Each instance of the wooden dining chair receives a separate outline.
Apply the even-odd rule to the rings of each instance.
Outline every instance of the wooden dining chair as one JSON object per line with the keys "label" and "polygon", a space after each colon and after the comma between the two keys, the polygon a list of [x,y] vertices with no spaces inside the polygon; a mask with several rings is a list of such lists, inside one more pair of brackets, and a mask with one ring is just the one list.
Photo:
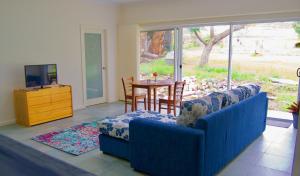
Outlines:
{"label": "wooden dining chair", "polygon": [[[132,95],[132,83],[134,82],[134,78],[132,77],[126,78],[122,77],[122,82],[124,91],[125,99],[125,113],[127,113],[127,104],[131,104],[131,106],[133,106],[132,102],[133,98],[135,98],[135,109],[137,109],[137,104],[138,100],[143,99],[144,104],[144,108],[146,111],[146,94],[136,94],[136,92],[134,97]],[[131,100],[130,102],[127,100]]]}
{"label": "wooden dining chair", "polygon": [[[178,104],[180,108],[182,104],[183,90],[184,92],[185,81],[176,81],[174,87],[173,94],[174,95],[169,98],[171,99],[159,99],[159,112],[161,112],[161,109],[167,109],[173,110],[174,114],[175,117],[176,115],[176,108]],[[167,105],[167,107],[162,107],[162,105]],[[168,112],[168,114],[170,113],[172,112]]]}

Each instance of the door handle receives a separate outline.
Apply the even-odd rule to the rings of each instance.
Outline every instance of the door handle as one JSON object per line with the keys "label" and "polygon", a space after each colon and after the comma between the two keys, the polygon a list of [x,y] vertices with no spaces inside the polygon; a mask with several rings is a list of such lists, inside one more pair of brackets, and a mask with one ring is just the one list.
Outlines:
{"label": "door handle", "polygon": [[101,68],[104,70],[106,70],[106,67],[104,66]]}

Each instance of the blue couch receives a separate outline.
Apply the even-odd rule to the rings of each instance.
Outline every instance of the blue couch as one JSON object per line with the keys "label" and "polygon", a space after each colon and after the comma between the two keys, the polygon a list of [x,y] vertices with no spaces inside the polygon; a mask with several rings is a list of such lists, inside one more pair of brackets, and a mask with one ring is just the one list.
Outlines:
{"label": "blue couch", "polygon": [[157,112],[145,111],[137,111],[128,113],[112,118],[108,118],[102,121],[98,122],[100,131],[99,139],[100,143],[100,150],[105,153],[110,154],[130,161],[130,153],[129,126],[129,122],[135,119],[147,119],[158,122],[163,123],[171,124],[176,125],[176,118],[171,115],[164,115]]}
{"label": "blue couch", "polygon": [[103,120],[99,125],[100,129],[100,150],[106,153],[129,160],[133,168],[151,175],[163,176],[167,175],[200,176],[208,176],[215,175],[261,134],[265,130],[268,105],[268,100],[265,92],[259,93],[260,87],[256,85],[247,85],[223,92],[215,92],[199,99],[188,101],[183,103],[180,116],[175,118],[169,115],[163,115],[156,112],[147,112],[139,111],[122,115],[115,118]]}
{"label": "blue couch", "polygon": [[151,175],[160,176],[174,175],[179,176],[208,176],[215,175],[231,161],[258,137],[265,131],[268,100],[265,92],[261,92],[244,100],[198,119],[194,128],[189,128],[172,124],[167,124],[145,119],[136,119],[130,122],[129,129],[130,137],[129,144],[129,159],[133,168]]}

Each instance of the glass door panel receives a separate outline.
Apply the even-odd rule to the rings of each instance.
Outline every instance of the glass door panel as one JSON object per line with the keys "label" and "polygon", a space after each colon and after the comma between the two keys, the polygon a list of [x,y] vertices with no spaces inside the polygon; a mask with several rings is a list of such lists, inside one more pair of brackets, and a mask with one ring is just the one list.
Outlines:
{"label": "glass door panel", "polygon": [[101,103],[105,102],[105,68],[103,54],[103,31],[99,29],[89,28],[82,28],[82,64],[84,83],[84,104],[87,106]]}
{"label": "glass door panel", "polygon": [[174,30],[162,30],[158,31],[154,31],[140,32],[140,70],[139,80],[145,80],[149,79],[152,80],[154,79],[153,74],[155,72],[158,74],[157,79],[161,80],[170,79],[174,79],[175,58],[175,54],[174,47],[175,43]]}
{"label": "glass door panel", "polygon": [[101,39],[101,34],[90,33],[86,33],[85,36],[85,53],[86,73],[86,89],[87,99],[93,99],[103,97],[103,87],[102,68]]}
{"label": "glass door panel", "polygon": [[214,26],[192,27],[183,28],[182,33],[182,80],[186,80],[186,84],[187,82],[184,98],[185,100],[197,98],[204,96],[214,91],[227,90],[228,64],[229,39],[230,31],[230,25]]}
{"label": "glass door panel", "polygon": [[[232,77],[233,85],[238,85],[253,82],[261,85],[263,91],[268,92],[269,102],[269,110],[282,111],[287,112],[287,106],[297,100],[298,86],[298,78],[296,75],[297,68],[300,67],[300,51],[296,44],[300,42],[299,30],[297,34],[297,23],[300,30],[300,23],[293,21],[291,22],[258,23],[244,25],[242,29],[233,33],[233,45],[232,68]],[[284,117],[286,115],[280,115],[280,117]]]}

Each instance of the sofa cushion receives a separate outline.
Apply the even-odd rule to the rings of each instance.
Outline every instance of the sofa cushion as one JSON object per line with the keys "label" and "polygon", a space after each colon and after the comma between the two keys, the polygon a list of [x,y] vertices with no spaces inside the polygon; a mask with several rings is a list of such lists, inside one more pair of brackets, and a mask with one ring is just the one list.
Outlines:
{"label": "sofa cushion", "polygon": [[115,117],[116,118],[108,117],[103,120],[98,122],[100,133],[128,141],[129,139],[129,122],[132,120],[139,118],[145,118],[166,123],[171,123],[175,124],[176,122],[174,116],[161,114],[157,112],[147,111],[134,111],[136,112],[132,112]]}
{"label": "sofa cushion", "polygon": [[240,89],[233,89],[223,92],[225,100],[225,102],[223,102],[224,106],[222,108],[229,106],[233,104],[235,104],[244,99],[244,92]]}
{"label": "sofa cushion", "polygon": [[260,90],[260,86],[259,85],[251,84],[246,84],[248,85],[238,86],[237,88],[222,92],[224,95],[224,99],[222,99],[226,102],[223,102],[224,106],[222,108],[229,106],[233,104],[235,104],[245,99],[258,94]]}
{"label": "sofa cushion", "polygon": [[253,84],[248,84],[246,85],[240,86],[234,89],[222,92],[214,92],[206,96],[199,99],[192,100],[183,102],[183,106],[181,108],[180,115],[177,117],[176,122],[179,126],[180,125],[191,127],[194,127],[197,120],[213,112],[219,111],[221,109],[231,105],[234,104],[238,103],[243,100],[259,93],[260,87],[260,86]]}
{"label": "sofa cushion", "polygon": [[248,84],[246,85],[245,85],[240,86],[236,87],[242,89],[245,93],[245,95],[247,98],[251,96],[253,96],[259,93],[259,92],[261,88],[259,85],[253,84]]}
{"label": "sofa cushion", "polygon": [[189,101],[185,101],[181,109],[181,114],[177,117],[176,122],[179,125],[194,127],[197,120],[198,119],[210,113],[215,112],[221,109],[222,107],[223,100],[224,96],[224,94],[216,92],[215,92],[211,94],[202,98]]}

